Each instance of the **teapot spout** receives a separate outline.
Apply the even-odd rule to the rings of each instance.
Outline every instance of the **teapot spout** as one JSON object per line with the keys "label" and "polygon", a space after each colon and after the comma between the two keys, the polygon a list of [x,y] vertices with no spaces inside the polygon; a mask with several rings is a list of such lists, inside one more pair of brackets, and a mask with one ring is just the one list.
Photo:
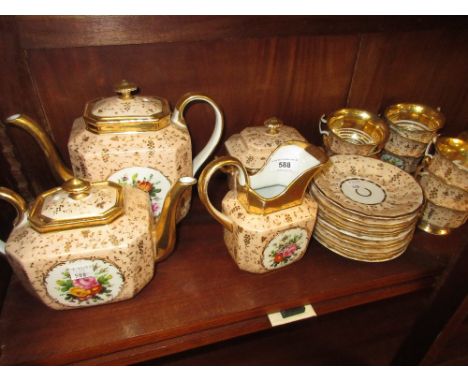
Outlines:
{"label": "teapot spout", "polygon": [[153,230],[153,237],[156,248],[155,249],[155,261],[158,262],[166,258],[174,249],[176,238],[176,217],[177,208],[186,190],[196,184],[196,179],[192,177],[182,177],[173,185],[167,194],[158,220]]}
{"label": "teapot spout", "polygon": [[74,177],[73,172],[64,165],[59,155],[55,146],[52,142],[50,138],[35,120],[23,114],[16,114],[9,117],[5,121],[7,125],[13,125],[22,129],[29,133],[38,143],[46,156],[51,169],[56,177],[62,182],[64,182]]}

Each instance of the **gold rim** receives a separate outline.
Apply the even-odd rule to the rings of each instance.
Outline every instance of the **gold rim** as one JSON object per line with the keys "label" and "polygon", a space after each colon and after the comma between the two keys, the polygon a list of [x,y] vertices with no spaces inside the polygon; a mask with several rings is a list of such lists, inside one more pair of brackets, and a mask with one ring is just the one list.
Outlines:
{"label": "gold rim", "polygon": [[71,219],[66,219],[58,220],[42,215],[42,209],[45,199],[51,195],[62,190],[62,187],[57,187],[47,191],[38,196],[32,205],[28,219],[32,227],[38,232],[43,233],[54,232],[64,230],[89,227],[109,224],[125,213],[124,212],[124,198],[122,186],[112,182],[106,181],[104,182],[97,182],[92,184],[93,187],[99,187],[108,186],[116,189],[117,195],[114,205],[104,212],[90,217]]}
{"label": "gold rim", "polygon": [[368,223],[363,224],[363,221],[349,219],[345,217],[342,217],[327,210],[323,205],[319,203],[319,216],[324,220],[329,221],[329,223],[333,225],[343,229],[352,231],[354,229],[361,233],[363,229],[364,230],[368,230],[368,232],[373,233],[380,235],[386,235],[391,236],[402,231],[403,230],[409,228],[419,218],[419,214],[417,215],[409,221],[404,223],[394,224],[379,225]]}
{"label": "gold rim", "polygon": [[[416,215],[421,210],[423,203],[416,209],[410,213],[390,217],[386,216],[386,217],[378,215],[369,215],[353,210],[351,210],[343,206],[339,203],[332,200],[327,197],[324,191],[321,190],[315,181],[312,184],[311,190],[316,190],[320,193],[319,195],[328,202],[332,204],[336,208],[341,211],[342,210],[351,212],[361,217],[368,218],[372,220],[381,221],[393,221],[402,218],[411,217],[409,216]],[[418,186],[420,185],[416,182]]]}
{"label": "gold rim", "polygon": [[[403,218],[411,215],[415,213],[420,210],[424,200],[423,197],[420,205],[413,210],[403,214],[389,216],[385,216],[376,214],[369,215],[358,211],[353,210],[357,215],[365,217],[369,217],[380,220],[392,220],[398,218]],[[326,194],[320,187],[315,178],[313,183],[321,193],[321,194],[325,196],[327,200],[334,204],[340,209],[351,210],[340,203],[340,202],[330,199]],[[380,162],[387,166],[391,166],[391,170],[396,169],[403,174],[410,179],[419,187],[420,187],[418,183],[411,175],[404,171],[388,163],[375,159],[375,160]],[[367,157],[358,156],[356,157],[364,158],[368,160],[374,160],[374,159]],[[330,162],[330,166],[334,165]],[[360,177],[364,177],[362,174]]]}
{"label": "gold rim", "polygon": [[[306,142],[290,140],[280,145],[275,149],[271,155],[283,147],[293,145],[301,148],[320,162],[317,166],[304,171],[300,174],[277,196],[270,198],[263,197],[251,188],[249,177],[244,172],[245,180],[245,186],[238,185],[237,189],[238,193],[237,197],[239,201],[249,213],[265,215],[296,206],[301,204],[305,195],[306,190],[311,181],[311,179],[324,169],[327,164],[328,157],[321,149]],[[260,172],[269,165],[268,159],[258,172]],[[243,167],[240,161],[236,160],[239,165]],[[232,160],[234,157],[224,157]]]}
{"label": "gold rim", "polygon": [[[462,138],[444,137],[439,137],[436,142],[435,146],[436,152],[456,166],[453,162],[457,160],[463,160],[463,162],[468,162],[468,142]],[[461,171],[465,171],[462,167]]]}
{"label": "gold rim", "polygon": [[390,123],[394,124],[402,119],[420,123],[426,126],[425,132],[434,132],[442,128],[445,122],[445,118],[441,112],[423,104],[401,103],[397,104],[391,105],[384,110],[384,118]]}
{"label": "gold rim", "polygon": [[[93,108],[98,101],[108,98],[109,97],[101,97],[88,102],[85,107],[83,117],[86,123],[86,129],[95,134],[124,133],[133,133],[153,131],[157,131],[166,127],[170,124],[171,112],[169,104],[167,100],[161,97],[151,96],[152,99],[158,100],[161,104],[161,111],[148,115],[124,116],[126,115],[116,116],[108,116],[104,117],[98,116],[93,113]],[[121,100],[130,101],[135,97],[131,94],[139,88],[134,84],[123,80],[113,88],[118,95]]]}
{"label": "gold rim", "polygon": [[412,237],[413,237],[414,229],[412,230],[402,239],[395,240],[395,243],[381,242],[373,242],[368,240],[362,239],[362,240],[355,238],[350,237],[344,234],[339,234],[335,231],[333,231],[319,222],[318,221],[316,229],[324,235],[330,236],[328,239],[334,242],[336,245],[341,246],[345,244],[349,244],[354,248],[358,248],[364,251],[367,250],[383,250],[383,254],[388,251],[392,251],[397,250],[408,244]]}
{"label": "gold rim", "polygon": [[[420,215],[422,208],[418,213],[411,216],[411,219],[406,220],[402,222],[394,222],[398,220],[398,219],[386,221],[383,222],[378,220],[374,220],[370,217],[366,217],[367,220],[360,219],[349,216],[345,213],[346,211],[334,210],[338,207],[328,205],[322,200],[317,198],[315,193],[314,195],[316,200],[319,204],[322,210],[326,216],[332,216],[332,218],[338,219],[354,224],[358,225],[359,228],[365,227],[366,229],[369,225],[377,229],[385,228],[384,229],[392,228],[390,229],[402,229],[412,224]],[[367,225],[363,225],[364,222]]]}
{"label": "gold rim", "polygon": [[399,251],[407,247],[411,240],[409,240],[399,246],[392,247],[392,248],[386,251],[382,251],[382,246],[378,247],[371,247],[357,248],[356,244],[346,243],[350,245],[348,246],[340,242],[342,241],[336,241],[328,232],[319,230],[314,230],[314,234],[319,234],[324,240],[326,242],[339,248],[352,253],[356,252],[364,255],[368,257],[379,257],[383,255],[385,256]]}
{"label": "gold rim", "polygon": [[[340,140],[358,146],[368,146],[371,150],[382,148],[388,138],[389,133],[387,125],[385,121],[376,115],[365,110],[350,108],[343,108],[336,111],[326,117],[328,129],[331,133]],[[349,128],[363,134],[364,134],[370,138],[373,142],[368,142],[350,141],[340,135],[340,134],[345,129],[336,126],[337,122],[345,120],[345,119],[355,123],[358,127]]]}
{"label": "gold rim", "polygon": [[374,263],[375,262],[383,262],[391,260],[396,258],[400,256],[405,252],[407,248],[403,250],[397,252],[388,257],[372,258],[366,257],[362,257],[350,251],[338,249],[326,242],[321,235],[317,235],[315,231],[313,237],[321,244],[331,251],[342,257],[353,260],[358,261]]}
{"label": "gold rim", "polygon": [[321,221],[327,224],[332,226],[335,230],[343,230],[353,235],[361,236],[363,232],[369,235],[381,237],[393,237],[411,229],[411,228],[416,222],[417,218],[407,226],[390,230],[375,230],[369,229],[369,226],[362,225],[358,227],[342,224],[337,220],[327,215],[322,214],[319,209],[318,217]]}

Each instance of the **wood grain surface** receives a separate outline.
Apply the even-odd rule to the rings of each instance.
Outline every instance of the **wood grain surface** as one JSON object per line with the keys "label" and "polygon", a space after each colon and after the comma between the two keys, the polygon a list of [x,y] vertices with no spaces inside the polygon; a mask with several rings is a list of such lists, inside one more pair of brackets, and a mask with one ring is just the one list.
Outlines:
{"label": "wood grain surface", "polygon": [[465,17],[409,16],[386,17],[382,16],[226,16],[82,16],[17,16],[22,46],[27,49],[139,44],[196,41],[222,40],[279,36],[349,34],[402,31],[440,28],[459,29],[467,26]]}
{"label": "wood grain surface", "polygon": [[439,133],[455,136],[460,132],[467,129],[465,116],[468,109],[468,87],[459,85],[468,82],[468,73],[465,69],[468,62],[468,33],[453,33],[447,30],[428,31],[398,32],[390,34],[368,35],[363,37],[358,58],[348,101],[349,106],[359,107],[377,112],[383,112],[385,107],[392,104],[402,102],[415,102],[440,107],[446,118],[446,125]]}

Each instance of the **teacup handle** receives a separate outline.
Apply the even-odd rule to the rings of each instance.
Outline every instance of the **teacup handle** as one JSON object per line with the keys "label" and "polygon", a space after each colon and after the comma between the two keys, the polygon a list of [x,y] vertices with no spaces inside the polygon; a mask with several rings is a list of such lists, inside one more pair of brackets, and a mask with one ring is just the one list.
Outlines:
{"label": "teacup handle", "polygon": [[417,179],[423,176],[427,176],[428,174],[428,172],[423,170],[425,170],[425,164],[424,159],[422,163],[418,165],[414,174],[414,177]]}
{"label": "teacup handle", "polygon": [[433,158],[433,154],[430,154],[430,152],[433,145],[434,147],[436,143],[438,138],[439,138],[440,134],[435,135],[433,138],[428,144],[425,150],[424,159],[429,158],[426,160],[432,160]]}
{"label": "teacup handle", "polygon": [[233,230],[233,223],[232,219],[214,207],[209,198],[208,193],[208,186],[211,178],[217,170],[222,170],[226,166],[233,166],[239,169],[239,177],[244,176],[243,182],[247,181],[248,175],[240,161],[233,157],[228,156],[224,156],[216,159],[209,163],[203,170],[199,177],[198,190],[200,199],[211,215],[228,230],[232,232]]}
{"label": "teacup handle", "polygon": [[214,151],[221,138],[224,124],[223,116],[221,111],[217,104],[210,98],[204,95],[192,93],[184,94],[177,104],[174,110],[171,118],[172,122],[178,125],[187,126],[183,116],[185,108],[192,102],[199,101],[208,103],[215,112],[215,123],[213,131],[207,143],[201,151],[197,154],[193,160],[193,177],[195,175],[203,164]]}
{"label": "teacup handle", "polygon": [[377,145],[369,152],[368,156],[372,156],[377,155],[381,151],[383,147],[381,145]]}
{"label": "teacup handle", "polygon": [[429,163],[430,163],[432,156],[424,156],[424,157],[421,162],[416,168],[415,172],[414,173],[414,177],[417,179],[421,178],[420,177],[429,175],[428,171],[424,171]]}
{"label": "teacup handle", "polygon": [[327,130],[323,130],[322,127],[322,123],[327,124],[327,121],[325,117],[325,114],[323,114],[320,119],[319,122],[319,131],[321,135],[325,135],[327,136],[331,133]]}

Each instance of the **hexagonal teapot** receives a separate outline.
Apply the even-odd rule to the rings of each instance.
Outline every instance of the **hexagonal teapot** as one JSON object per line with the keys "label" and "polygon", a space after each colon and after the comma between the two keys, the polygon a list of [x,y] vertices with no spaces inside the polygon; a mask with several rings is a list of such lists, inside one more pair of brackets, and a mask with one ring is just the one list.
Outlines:
{"label": "hexagonal teapot", "polygon": [[0,186],[0,198],[9,202],[16,208],[18,214],[14,228],[2,250],[17,276],[25,287],[45,304],[54,309],[65,309],[86,307],[129,299],[139,292],[152,278],[155,271],[155,263],[163,259],[173,250],[175,241],[176,208],[184,192],[197,182],[193,177],[182,177],[173,185],[166,196],[159,220],[154,224],[149,198],[144,191],[108,181],[92,183],[75,178],[66,181],[62,186],[51,189],[38,196],[29,210],[22,196],[9,189]]}
{"label": "hexagonal teapot", "polygon": [[[87,103],[82,117],[75,119],[69,138],[68,146],[72,169],[68,169],[63,163],[51,139],[35,121],[24,115],[17,114],[9,117],[6,121],[6,126],[13,125],[24,129],[36,139],[45,153],[55,174],[63,182],[75,176],[93,182],[108,180],[141,188],[149,193],[154,217],[159,216],[164,199],[172,184],[182,177],[194,175],[211,154],[220,140],[223,128],[223,117],[221,111],[214,101],[208,97],[200,94],[188,93],[183,96],[172,113],[167,100],[162,97],[133,95],[138,86],[124,80],[115,87],[116,96],[95,99]],[[183,116],[184,111],[191,102],[207,102],[215,113],[215,123],[212,134],[204,148],[192,159],[192,148],[190,134]],[[186,215],[190,206],[191,191],[187,190],[178,212],[178,221]]]}

